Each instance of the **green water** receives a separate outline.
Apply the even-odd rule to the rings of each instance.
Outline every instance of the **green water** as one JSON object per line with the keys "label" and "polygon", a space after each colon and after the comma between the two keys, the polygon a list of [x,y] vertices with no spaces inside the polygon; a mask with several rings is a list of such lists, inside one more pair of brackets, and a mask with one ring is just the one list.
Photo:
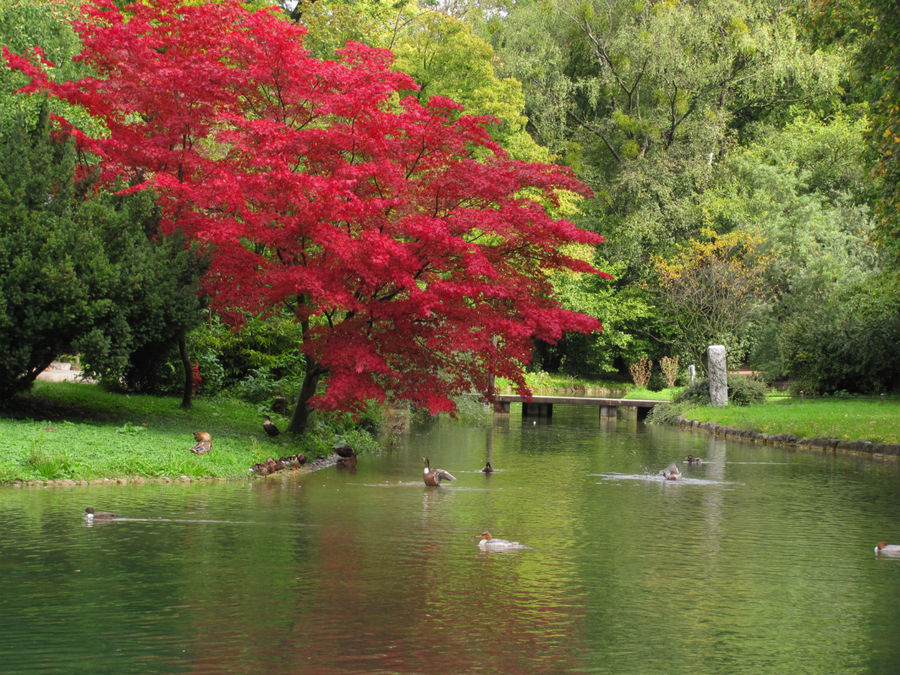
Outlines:
{"label": "green water", "polygon": [[[580,671],[622,673],[899,672],[900,663],[900,560],[876,559],[872,547],[881,539],[900,544],[900,464],[771,449],[628,423],[604,427],[591,409],[557,409],[551,423],[500,417],[488,428],[442,424],[414,427],[398,445],[378,456],[363,456],[354,474],[331,468],[310,474],[214,484],[0,490],[0,673],[38,672],[499,673]],[[532,548],[498,553],[480,552],[475,535],[486,529]],[[709,460],[699,467],[681,466],[687,480],[678,483],[658,481],[656,471],[690,453]],[[423,454],[458,478],[440,488],[426,488],[421,480]],[[88,504],[131,519],[87,528],[80,514]],[[488,454],[497,470],[490,477],[479,472]]]}

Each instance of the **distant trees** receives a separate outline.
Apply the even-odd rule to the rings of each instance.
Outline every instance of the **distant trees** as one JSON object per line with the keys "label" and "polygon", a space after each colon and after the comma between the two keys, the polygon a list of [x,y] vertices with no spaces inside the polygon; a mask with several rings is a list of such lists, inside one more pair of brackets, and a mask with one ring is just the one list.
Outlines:
{"label": "distant trees", "polygon": [[[581,375],[625,376],[637,359],[697,355],[708,341],[727,343],[733,356],[774,378],[790,378],[807,390],[897,388],[896,349],[898,206],[897,11],[890,0],[825,0],[807,5],[748,0],[728,3],[459,0],[384,3],[373,0],[305,0],[285,3],[279,28],[250,13],[230,15],[241,28],[222,28],[223,44],[212,44],[192,19],[148,50],[148,36],[114,24],[123,15],[108,4],[87,22],[130,47],[90,45],[98,72],[124,85],[115,97],[89,78],[49,105],[82,133],[85,167],[102,166],[109,189],[152,187],[163,199],[155,213],[144,195],[106,195],[78,184],[78,197],[129,211],[163,258],[175,261],[168,271],[181,281],[157,296],[117,293],[134,348],[126,359],[110,326],[77,342],[91,348],[98,372],[133,389],[158,390],[160,354],[172,352],[196,308],[186,296],[203,262],[154,228],[187,230],[196,245],[216,251],[208,291],[216,293],[219,313],[257,320],[273,313],[271,349],[282,350],[292,335],[284,322],[294,316],[305,339],[305,355],[265,355],[254,346],[249,387],[292,370],[307,357],[307,373],[329,374],[333,396],[317,400],[327,407],[350,405],[337,391],[392,395],[403,391],[399,355],[373,327],[413,296],[430,298],[437,278],[474,292],[484,280],[468,264],[480,255],[493,265],[520,260],[529,265],[523,285],[570,311],[604,319],[604,331],[551,331],[548,341],[521,338],[507,363],[458,354],[420,360],[418,351],[474,338],[429,316],[416,318],[401,360],[458,389],[479,388],[463,371],[519,366],[533,356],[538,367]],[[0,34],[15,53],[39,43],[47,49],[43,76],[58,83],[85,76],[85,64],[71,60],[81,45],[69,25],[75,0],[19,0],[0,6]],[[412,285],[397,286],[398,267],[365,258],[383,242],[390,250],[424,256],[423,232],[405,229],[413,213],[428,214],[458,248],[456,259],[429,260]],[[0,124],[7,142],[22,143],[17,119],[35,129],[41,98],[10,95],[25,82],[21,73],[0,69]],[[364,382],[348,363],[324,363],[337,344],[324,336],[352,328],[366,336],[359,359],[385,370]],[[228,335],[220,364],[204,351],[210,383],[240,379],[241,337]],[[560,217],[610,237],[601,247],[593,240],[549,254],[569,236],[541,239]],[[508,214],[507,204],[528,215],[543,209],[539,222],[515,216],[502,236],[476,223],[486,213]],[[296,276],[296,261],[310,262],[325,286],[344,274],[339,300]],[[509,311],[515,301],[493,285],[487,295],[468,296],[471,308]],[[566,173],[509,160],[566,163],[592,190],[592,196]],[[105,124],[123,148],[140,148],[140,159],[96,142]],[[212,12],[211,3],[165,3],[178,16]],[[155,74],[169,58],[166,86],[129,88]],[[313,211],[324,225],[282,226],[286,212],[297,222]],[[734,272],[749,284],[743,301],[733,305]],[[411,400],[442,410],[446,402],[405,391]],[[394,56],[356,46],[344,49],[347,39],[393,50]],[[615,279],[575,272],[590,265],[614,273]],[[302,70],[314,94],[302,94],[296,79]],[[86,103],[104,109],[93,119],[79,105]],[[245,46],[258,64],[233,56]],[[524,258],[509,243],[516,227]],[[190,340],[204,348],[216,341],[209,335]],[[709,307],[729,307],[710,321]],[[456,229],[464,212],[471,229]],[[147,261],[147,274],[166,275]],[[289,43],[299,56],[282,57]],[[409,148],[420,139],[421,158]],[[341,217],[320,217],[329,208]]]}

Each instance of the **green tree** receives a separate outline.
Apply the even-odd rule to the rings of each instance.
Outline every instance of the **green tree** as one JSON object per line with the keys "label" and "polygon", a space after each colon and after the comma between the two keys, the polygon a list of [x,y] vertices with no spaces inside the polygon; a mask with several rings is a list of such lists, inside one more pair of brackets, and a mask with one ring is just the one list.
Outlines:
{"label": "green tree", "polygon": [[889,385],[898,359],[886,345],[899,341],[896,300],[884,278],[884,257],[872,239],[877,225],[871,205],[878,195],[878,182],[870,180],[866,144],[868,120],[852,109],[824,120],[806,112],[780,128],[758,124],[746,146],[730,152],[715,185],[698,200],[695,218],[722,231],[752,231],[762,235],[761,250],[765,258],[766,284],[772,301],[754,325],[752,364],[774,378],[790,378],[806,391],[868,391]]}
{"label": "green tree", "polygon": [[768,290],[764,283],[763,266],[759,260],[760,237],[741,230],[736,230],[723,235],[707,230],[703,239],[694,239],[673,258],[656,257],[655,263],[667,312],[677,329],[681,350],[696,363],[702,363],[709,344],[724,344],[731,358],[742,362],[746,355],[754,319],[768,300]]}
{"label": "green tree", "polygon": [[48,107],[44,105],[36,121],[22,113],[0,133],[0,355],[0,399],[26,388],[59,354],[82,352],[87,371],[114,381],[140,367],[143,356],[156,343],[171,343],[199,321],[199,299],[193,289],[199,272],[196,256],[175,238],[152,241],[148,235],[155,233],[156,207],[147,195],[121,196],[98,193],[75,181],[75,152],[71,144],[51,138]]}
{"label": "green tree", "polygon": [[517,4],[506,21],[495,24],[492,38],[506,73],[524,82],[527,104],[525,112],[536,140],[562,157],[596,190],[597,202],[593,215],[610,242],[607,255],[627,261],[633,278],[644,278],[650,273],[649,257],[697,233],[701,225],[686,217],[684,202],[707,186],[718,162],[749,121],[781,115],[788,105],[837,89],[842,62],[836,57],[814,52],[798,38],[794,21],[778,4],[764,1],[744,2],[584,3],[556,0]]}

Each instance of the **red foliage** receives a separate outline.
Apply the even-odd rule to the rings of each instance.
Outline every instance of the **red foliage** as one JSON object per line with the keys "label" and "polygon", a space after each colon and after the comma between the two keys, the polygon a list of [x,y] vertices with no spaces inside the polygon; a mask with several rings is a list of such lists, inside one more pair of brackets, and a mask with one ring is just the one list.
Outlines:
{"label": "red foliage", "polygon": [[204,381],[200,374],[199,363],[195,362],[192,365],[192,392],[195,393],[200,384]]}
{"label": "red foliage", "polygon": [[336,62],[315,59],[301,46],[305,31],[267,11],[249,13],[237,0],[182,7],[177,0],[154,0],[119,10],[108,0],[86,7],[76,28],[84,43],[79,58],[95,75],[70,83],[52,83],[41,64],[4,51],[10,65],[33,77],[25,91],[42,90],[83,107],[107,126],[109,133],[93,139],[60,119],[82,149],[97,159],[104,180],[135,189],[156,189],[168,230],[177,228],[210,246],[215,256],[204,286],[218,309],[238,321],[242,312],[261,312],[289,302],[305,329],[302,349],[328,372],[327,389],[313,403],[325,409],[356,410],[366,398],[404,397],[435,412],[453,409],[449,396],[474,388],[488,395],[491,374],[511,378],[524,390],[520,367],[529,361],[533,338],[554,342],[566,331],[599,331],[596,319],[559,308],[546,275],[559,269],[599,273],[589,265],[560,253],[566,242],[599,243],[603,238],[551,217],[540,203],[554,204],[557,189],[588,193],[566,168],[510,160],[485,131],[487,119],[463,115],[458,103],[435,97],[424,106],[402,92],[417,89],[408,76],[390,70],[392,54],[349,42]]}

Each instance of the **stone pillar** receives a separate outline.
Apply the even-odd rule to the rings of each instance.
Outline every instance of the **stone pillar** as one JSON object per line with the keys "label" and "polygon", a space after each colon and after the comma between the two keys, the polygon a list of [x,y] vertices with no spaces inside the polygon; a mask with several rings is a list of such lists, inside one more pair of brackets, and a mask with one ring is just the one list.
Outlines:
{"label": "stone pillar", "polygon": [[695,381],[696,371],[695,365],[691,364],[688,368],[690,377],[690,385],[693,385]]}
{"label": "stone pillar", "polygon": [[727,373],[726,360],[726,351],[724,346],[720,345],[713,345],[708,347],[708,365],[710,396],[712,406],[719,407],[724,407],[728,405]]}

